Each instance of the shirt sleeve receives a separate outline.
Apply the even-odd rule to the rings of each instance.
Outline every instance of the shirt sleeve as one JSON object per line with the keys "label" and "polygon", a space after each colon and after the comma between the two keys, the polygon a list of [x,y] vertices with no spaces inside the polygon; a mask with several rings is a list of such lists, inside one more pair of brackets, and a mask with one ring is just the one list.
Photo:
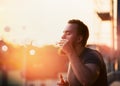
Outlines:
{"label": "shirt sleeve", "polygon": [[96,52],[91,52],[87,53],[84,57],[84,64],[86,64],[90,63],[100,65],[100,58],[101,56]]}

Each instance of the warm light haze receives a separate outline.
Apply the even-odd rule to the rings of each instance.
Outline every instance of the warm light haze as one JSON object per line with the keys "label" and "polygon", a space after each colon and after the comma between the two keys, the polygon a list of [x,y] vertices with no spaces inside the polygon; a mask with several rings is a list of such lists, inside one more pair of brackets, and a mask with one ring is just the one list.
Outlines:
{"label": "warm light haze", "polygon": [[[88,26],[90,35],[89,36],[88,43],[88,47],[96,49],[100,51],[103,56],[108,68],[114,66],[108,61],[112,61],[112,63],[116,60],[117,54],[113,51],[118,49],[117,48],[117,34],[116,36],[117,30],[117,0],[113,0],[114,3],[113,11],[114,15],[112,15],[112,9],[111,2],[112,0],[0,0],[0,56],[0,75],[5,74],[6,79],[8,79],[8,84],[12,84],[9,86],[17,86],[16,84],[16,83],[20,84],[18,86],[56,86],[56,80],[58,80],[58,75],[62,73],[63,73],[65,79],[66,75],[66,74],[68,66],[68,59],[64,54],[63,56],[58,53],[60,48],[56,46],[52,46],[55,45],[61,38],[62,33],[63,35],[63,31],[69,19],[78,19],[82,21]],[[110,15],[109,19],[104,20],[99,14],[100,13],[105,13],[110,14]],[[115,67],[117,71],[118,66],[117,62],[115,66]],[[8,86],[6,85],[1,85],[2,79],[0,82],[0,86]],[[102,16],[106,18],[109,17],[107,16]],[[30,83],[31,84],[27,85],[26,84],[26,83]],[[43,85],[40,83],[43,82]],[[13,82],[10,81],[13,80]],[[1,80],[1,75],[0,77]]]}
{"label": "warm light haze", "polygon": [[[37,55],[37,50],[32,47],[34,46],[30,46],[28,45],[41,46],[52,44],[57,44],[55,43],[59,41],[61,36],[63,32],[64,27],[65,27],[68,20],[73,19],[79,19],[81,20],[88,26],[90,34],[88,41],[88,44],[97,45],[103,45],[112,49],[114,48],[113,41],[117,41],[113,39],[113,34],[112,25],[111,21],[107,20],[108,21],[104,21],[98,16],[97,12],[111,12],[110,1],[111,0],[105,0],[107,1],[102,0],[99,3],[99,0],[0,0],[0,40],[4,40],[6,42],[14,45],[19,44],[17,45],[27,46],[23,48],[23,54],[21,48],[21,53],[19,52],[16,57],[20,56],[21,54],[26,55],[27,51],[26,50],[30,48],[29,52],[32,56]],[[15,56],[15,53],[11,53],[11,57]],[[11,49],[15,49],[14,52],[17,51],[15,46]],[[10,50],[4,47],[6,49],[9,51]],[[30,57],[28,56],[23,56],[26,57]],[[41,50],[44,51],[44,50],[45,49]]]}
{"label": "warm light haze", "polygon": [[[101,21],[98,17],[95,11],[95,2],[92,0],[0,0],[0,34],[1,38],[10,42],[23,45],[30,43],[32,41],[33,44],[39,46],[47,44],[53,44],[57,41],[59,40],[65,25],[68,20],[74,18],[79,19],[86,23],[90,29],[90,34],[89,43],[94,43],[99,42],[95,40],[99,38],[98,37],[96,34],[100,31],[97,30],[101,27]],[[111,43],[111,39],[108,39],[107,42],[105,38],[104,42],[105,40],[107,43]],[[109,8],[110,7],[106,5],[105,9],[106,7],[107,11]]]}

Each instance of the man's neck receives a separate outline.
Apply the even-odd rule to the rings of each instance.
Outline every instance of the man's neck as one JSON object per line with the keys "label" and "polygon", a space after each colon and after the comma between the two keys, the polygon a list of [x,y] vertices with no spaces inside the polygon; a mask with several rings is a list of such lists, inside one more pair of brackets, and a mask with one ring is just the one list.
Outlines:
{"label": "man's neck", "polygon": [[76,47],[76,52],[79,57],[84,50],[86,48],[82,46],[77,46],[79,47]]}

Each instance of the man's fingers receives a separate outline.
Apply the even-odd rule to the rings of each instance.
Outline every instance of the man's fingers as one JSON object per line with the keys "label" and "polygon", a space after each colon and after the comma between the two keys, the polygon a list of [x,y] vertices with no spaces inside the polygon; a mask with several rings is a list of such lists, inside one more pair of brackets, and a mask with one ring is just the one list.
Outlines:
{"label": "man's fingers", "polygon": [[57,83],[58,86],[69,86],[69,83],[68,83],[66,79],[65,81],[62,75],[63,74],[60,74],[59,77],[60,81],[58,82]]}
{"label": "man's fingers", "polygon": [[65,83],[64,79],[63,78],[62,74],[60,74],[59,78],[60,76],[60,81],[61,83]]}
{"label": "man's fingers", "polygon": [[62,40],[58,43],[60,47],[62,47],[68,43],[68,40],[64,39],[66,40]]}

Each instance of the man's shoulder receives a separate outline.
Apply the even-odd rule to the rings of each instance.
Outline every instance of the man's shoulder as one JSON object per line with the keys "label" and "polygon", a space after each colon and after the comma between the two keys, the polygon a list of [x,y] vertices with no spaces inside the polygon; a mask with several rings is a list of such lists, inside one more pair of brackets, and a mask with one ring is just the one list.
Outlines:
{"label": "man's shoulder", "polygon": [[98,50],[89,48],[86,47],[85,50],[85,54],[90,54],[99,56],[103,56],[102,55]]}
{"label": "man's shoulder", "polygon": [[96,64],[100,64],[102,60],[103,57],[102,56],[100,52],[96,50],[88,48],[85,48],[84,55],[83,54],[83,59],[84,63],[89,63]]}

